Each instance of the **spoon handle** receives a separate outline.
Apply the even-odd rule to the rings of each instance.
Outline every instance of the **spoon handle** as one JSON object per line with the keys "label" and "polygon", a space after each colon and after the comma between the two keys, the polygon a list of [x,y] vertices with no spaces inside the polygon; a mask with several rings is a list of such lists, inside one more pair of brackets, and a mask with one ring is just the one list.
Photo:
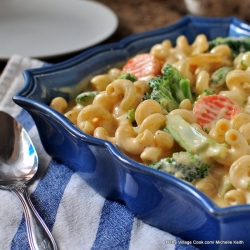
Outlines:
{"label": "spoon handle", "polygon": [[27,191],[27,187],[24,185],[20,186],[11,189],[11,190],[20,200],[22,204],[24,211],[24,213],[26,224],[28,239],[31,249],[32,250],[57,250],[57,246],[55,241],[51,233],[42,219],[34,207],[28,195]]}

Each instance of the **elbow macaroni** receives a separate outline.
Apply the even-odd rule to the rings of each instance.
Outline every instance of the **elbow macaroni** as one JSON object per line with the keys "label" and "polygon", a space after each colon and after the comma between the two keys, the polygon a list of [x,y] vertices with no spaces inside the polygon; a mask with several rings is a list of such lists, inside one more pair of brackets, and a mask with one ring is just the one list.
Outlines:
{"label": "elbow macaroni", "polygon": [[[170,40],[165,40],[161,43],[154,45],[149,52],[159,61],[162,68],[167,64],[174,66],[184,78],[189,80],[192,91],[196,97],[206,90],[212,90],[220,95],[226,96],[238,103],[242,111],[228,120],[223,118],[218,120],[210,131],[206,135],[218,143],[224,143],[228,145],[226,157],[213,157],[217,164],[205,178],[196,180],[193,185],[209,196],[216,202],[222,206],[231,205],[250,204],[250,108],[250,68],[244,67],[241,62],[245,53],[241,53],[233,60],[230,47],[226,45],[218,45],[208,52],[209,44],[205,35],[201,34],[197,36],[194,42],[190,44],[185,36],[178,36],[175,47]],[[155,162],[165,157],[169,157],[179,149],[171,135],[161,128],[166,127],[166,117],[168,113],[155,99],[143,100],[145,93],[150,93],[151,89],[148,84],[148,80],[154,76],[149,76],[134,82],[124,79],[118,79],[122,71],[117,68],[112,68],[107,73],[93,77],[91,81],[91,89],[96,89],[98,93],[91,104],[85,107],[79,104],[72,108],[68,104],[65,99],[58,97],[52,100],[51,107],[62,113],[80,129],[86,133],[118,145],[127,155],[145,164]],[[170,112],[170,114],[179,114],[196,129],[205,133],[197,123],[193,110],[193,104],[188,98],[179,103],[178,108]],[[211,75],[218,69],[225,66],[234,67],[227,75],[223,86],[217,87],[211,85]],[[134,110],[134,120],[127,119],[127,115],[130,110]]]}
{"label": "elbow macaroni", "polygon": [[128,111],[130,109],[134,107],[134,106],[136,91],[134,84],[131,81],[123,79],[118,79],[109,84],[106,88],[106,92],[108,97],[112,98],[113,97],[121,98],[121,100],[118,104],[119,106],[118,110]]}

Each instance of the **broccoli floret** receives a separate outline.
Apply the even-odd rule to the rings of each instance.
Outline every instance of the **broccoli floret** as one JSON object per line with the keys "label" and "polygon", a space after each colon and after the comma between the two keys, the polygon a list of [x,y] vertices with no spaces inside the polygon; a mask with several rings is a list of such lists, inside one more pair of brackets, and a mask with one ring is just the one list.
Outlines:
{"label": "broccoli floret", "polygon": [[196,99],[196,101],[203,97],[204,96],[206,96],[211,95],[216,93],[212,90],[209,90],[205,89]]}
{"label": "broccoli floret", "polygon": [[222,67],[215,71],[211,76],[210,82],[210,86],[213,88],[221,87],[221,86],[225,85],[226,81],[225,80],[228,73],[232,70],[233,70],[233,67],[227,66],[223,67]]}
{"label": "broccoli floret", "polygon": [[158,75],[157,77],[150,79],[148,83],[153,92],[149,93],[145,93],[144,99],[152,99],[157,101],[163,108],[169,112],[179,107],[180,102],[187,98],[193,101],[190,86],[189,80],[182,77],[178,70],[169,64],[167,64],[163,71],[163,75]]}
{"label": "broccoli floret", "polygon": [[88,91],[84,92],[80,94],[76,97],[76,103],[80,104],[84,106],[86,106],[92,103],[95,97],[98,93],[98,91]]}
{"label": "broccoli floret", "polygon": [[243,52],[250,51],[250,37],[240,38],[239,39],[230,37],[225,38],[219,37],[209,42],[209,50],[210,50],[216,46],[222,44],[227,44],[230,48],[232,53],[232,57],[235,58],[239,53]]}
{"label": "broccoli floret", "polygon": [[167,84],[164,77],[159,75],[155,78],[152,78],[148,83],[153,92],[149,93],[146,93],[144,97],[144,101],[146,99],[152,99],[158,102],[163,108],[169,112],[179,107],[179,105],[172,95],[170,88]]}
{"label": "broccoli floret", "polygon": [[177,152],[179,153],[174,153],[171,158],[164,158],[159,161],[155,163],[149,164],[149,166],[155,169],[160,170],[167,173],[179,178],[180,178],[188,182],[191,182],[197,179],[206,177],[208,174],[208,170],[216,163],[210,159],[202,157],[202,156],[198,154],[194,154],[187,152]]}
{"label": "broccoli floret", "polygon": [[167,85],[169,85],[171,90],[172,94],[178,103],[179,103],[185,99],[189,99],[192,103],[193,100],[191,91],[190,86],[190,82],[189,80],[182,77],[180,73],[176,68],[169,64],[168,64],[164,67],[163,72],[163,76],[165,80]]}
{"label": "broccoli floret", "polygon": [[135,109],[130,109],[127,114],[126,118],[132,122],[132,123],[135,122]]}
{"label": "broccoli floret", "polygon": [[121,75],[117,78],[120,79],[125,79],[129,80],[133,82],[137,81],[139,79],[134,75],[129,74],[131,73],[125,73]]}
{"label": "broccoli floret", "polygon": [[208,137],[204,132],[200,131],[196,128],[184,120],[180,115],[170,114],[167,117],[166,127],[169,133],[180,146],[187,151],[191,153],[198,154],[204,154],[208,157],[225,157],[227,152],[228,148],[226,144],[220,144]]}

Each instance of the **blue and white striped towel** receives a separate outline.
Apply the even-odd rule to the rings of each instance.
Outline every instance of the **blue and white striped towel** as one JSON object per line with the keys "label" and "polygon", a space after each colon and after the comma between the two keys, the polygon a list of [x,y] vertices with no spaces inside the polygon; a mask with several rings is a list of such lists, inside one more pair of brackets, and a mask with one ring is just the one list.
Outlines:
{"label": "blue and white striped towel", "polygon": [[[22,87],[24,82],[22,72],[24,69],[44,66],[43,62],[17,55],[13,55],[7,64],[0,78],[0,109],[5,111],[17,118],[29,133],[38,152],[40,168],[42,170],[38,179],[29,185],[29,194],[34,205],[54,236],[60,250],[115,249],[124,250],[135,250],[190,249],[196,249],[192,246],[188,245],[182,245],[166,244],[166,240],[179,240],[175,236],[148,225],[136,218],[129,210],[126,206],[103,198],[92,189],[75,173],[66,166],[58,163],[49,157],[44,151],[42,146],[34,123],[29,114],[12,102],[12,96]],[[18,200],[11,192],[0,190],[0,250],[24,250],[29,249],[23,212],[21,204]]]}

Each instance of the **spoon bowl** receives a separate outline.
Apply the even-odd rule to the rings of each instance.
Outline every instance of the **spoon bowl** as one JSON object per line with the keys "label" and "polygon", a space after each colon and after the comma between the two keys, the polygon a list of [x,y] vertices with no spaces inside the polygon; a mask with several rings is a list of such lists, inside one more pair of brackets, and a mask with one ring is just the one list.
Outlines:
{"label": "spoon bowl", "polygon": [[36,151],[32,142],[28,134],[18,122],[5,112],[0,111],[0,136],[1,140],[0,151],[0,185],[4,188],[8,189],[8,185],[13,185],[21,183],[27,183],[33,178],[36,173],[38,169],[38,157]]}
{"label": "spoon bowl", "polygon": [[6,112],[0,111],[0,165],[0,189],[8,190],[15,194],[20,200],[23,206],[29,244],[32,250],[56,250],[57,246],[55,240],[44,222],[35,209],[28,195],[26,184],[36,175],[38,168],[38,157],[34,146],[27,132],[18,121],[8,114]]}

